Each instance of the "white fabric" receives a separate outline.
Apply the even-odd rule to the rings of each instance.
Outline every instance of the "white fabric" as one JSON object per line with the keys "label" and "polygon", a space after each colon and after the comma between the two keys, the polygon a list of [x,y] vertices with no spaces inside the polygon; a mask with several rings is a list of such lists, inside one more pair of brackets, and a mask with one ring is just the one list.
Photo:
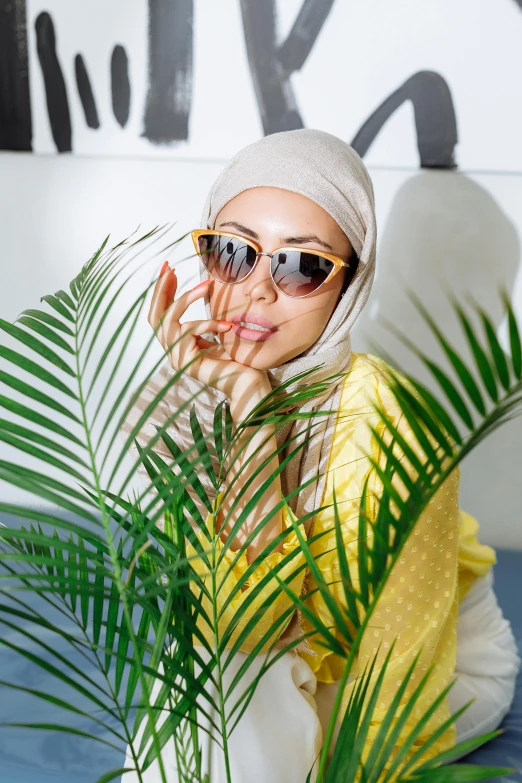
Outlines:
{"label": "white fabric", "polygon": [[[233,783],[305,783],[308,772],[317,760],[337,686],[318,683],[309,665],[293,653],[285,653],[264,675],[230,740],[231,775]],[[460,605],[457,629],[457,651],[456,682],[447,697],[452,714],[473,697],[478,698],[456,722],[458,742],[497,729],[512,705],[521,660],[509,622],[504,618],[493,589],[492,568],[486,577],[478,577]],[[174,747],[171,741],[163,748],[162,756],[168,783],[181,783],[176,771]],[[222,752],[215,744],[212,753],[211,783],[226,783]],[[246,673],[236,691],[239,696],[259,671],[266,656],[258,656]],[[223,678],[226,690],[246,657],[240,653],[234,657]],[[143,783],[160,783],[161,778],[156,760],[142,775]],[[208,769],[208,751],[206,737],[201,731],[205,768]],[[137,773],[123,775],[122,783],[138,783]],[[132,767],[133,763],[127,749],[126,767]]]}
{"label": "white fabric", "polygon": [[453,678],[456,682],[447,697],[452,713],[472,698],[478,699],[456,720],[457,741],[464,741],[478,735],[490,732],[497,728],[509,711],[515,695],[516,680],[521,665],[521,661],[510,623],[503,615],[497,601],[493,587],[494,581],[493,568],[486,576],[477,578],[460,605],[457,627],[457,652],[456,671]]}
{"label": "white fabric", "polygon": [[[317,687],[317,680],[309,665],[295,654],[287,652],[266,671],[249,704],[229,740],[229,755],[231,762],[231,778],[234,783],[304,783],[322,744],[322,729],[317,715],[314,694]],[[259,672],[267,656],[259,655],[252,663],[234,691],[230,701],[229,711]],[[176,758],[173,740],[163,747],[162,756],[167,783],[181,783],[176,770]],[[227,783],[223,752],[214,742],[211,754],[211,783]],[[242,652],[234,656],[223,677],[223,686],[225,693],[246,658]],[[143,783],[162,783],[157,759],[142,775]],[[203,773],[209,769],[208,736],[200,730],[203,760]],[[137,773],[133,772],[122,776],[122,783],[138,783]],[[134,767],[128,747],[124,767]],[[153,699],[159,692],[160,686],[157,680],[152,693]],[[141,725],[135,745],[137,750],[143,733]],[[203,648],[198,648],[198,652],[208,660]],[[200,722],[208,726],[208,722],[200,716]],[[215,688],[211,685],[210,690],[215,696]],[[150,748],[150,740],[145,749]],[[209,710],[207,702],[204,709]]]}

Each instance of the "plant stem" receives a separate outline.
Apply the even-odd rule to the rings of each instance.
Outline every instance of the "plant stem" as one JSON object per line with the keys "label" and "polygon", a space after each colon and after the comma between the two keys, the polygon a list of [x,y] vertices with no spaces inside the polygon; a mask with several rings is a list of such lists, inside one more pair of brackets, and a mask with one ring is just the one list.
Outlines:
{"label": "plant stem", "polygon": [[[133,650],[135,663],[138,669],[138,674],[146,699],[146,708],[149,721],[154,726],[149,694],[147,683],[142,670],[140,657],[137,651],[136,639],[133,628],[132,619],[127,600],[126,587],[122,579],[122,573],[105,508],[95,457],[87,415],[86,405],[82,381],[82,374],[80,364],[80,347],[78,341],[78,329],[75,328],[75,345],[76,375],[78,383],[78,399],[81,409],[82,421],[87,443],[86,444],[91,464],[91,469],[94,479],[95,489],[98,496],[100,509],[108,547],[114,570],[115,579],[119,595],[123,605],[124,616]],[[157,734],[153,727],[152,733],[161,775],[162,783],[167,783],[166,776]],[[138,774],[141,782],[141,776],[138,765]]]}
{"label": "plant stem", "polygon": [[[232,783],[229,757],[226,719],[225,710],[225,701],[223,697],[222,672],[220,655],[219,650],[219,619],[217,615],[217,605],[216,562],[216,548],[215,544],[216,532],[216,523],[217,511],[214,509],[212,534],[214,540],[212,548],[212,567],[211,572],[212,578],[213,614],[214,636],[216,655],[217,679],[217,688],[218,692],[220,717],[226,777],[227,783]],[[209,769],[211,769],[211,758],[212,754],[209,746]],[[209,731],[212,732],[212,726]]]}
{"label": "plant stem", "polygon": [[[281,501],[281,486],[280,477],[277,472],[279,464],[275,426],[266,424],[261,426],[255,424],[254,433],[251,426],[236,435],[229,471],[225,478],[227,489],[218,512],[218,524],[220,534],[225,541],[242,510],[235,501],[241,493],[241,507],[247,505],[259,487],[268,480],[272,479],[270,486],[256,505],[255,511],[243,524],[231,545],[233,551],[242,546],[252,532],[259,529],[259,533],[246,549],[247,562],[250,563],[269,546],[270,542],[280,534],[283,528],[283,515],[280,509],[271,515],[270,513]],[[260,389],[231,402],[230,410],[233,421],[237,424],[241,424],[252,410],[266,397],[270,390]],[[267,459],[271,460],[259,471],[255,481],[247,482],[244,470],[248,464],[248,473],[254,473]],[[282,543],[274,551],[282,552]],[[263,525],[259,525],[262,520],[267,522]]]}

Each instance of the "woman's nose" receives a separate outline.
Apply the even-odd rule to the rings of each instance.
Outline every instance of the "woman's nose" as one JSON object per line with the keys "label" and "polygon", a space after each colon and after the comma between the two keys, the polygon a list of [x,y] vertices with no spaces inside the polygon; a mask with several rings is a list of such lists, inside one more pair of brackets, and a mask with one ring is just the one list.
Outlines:
{"label": "woman's nose", "polygon": [[271,277],[270,268],[271,259],[267,254],[259,255],[255,268],[245,281],[246,293],[252,298],[257,298],[272,299],[276,298],[276,291]]}

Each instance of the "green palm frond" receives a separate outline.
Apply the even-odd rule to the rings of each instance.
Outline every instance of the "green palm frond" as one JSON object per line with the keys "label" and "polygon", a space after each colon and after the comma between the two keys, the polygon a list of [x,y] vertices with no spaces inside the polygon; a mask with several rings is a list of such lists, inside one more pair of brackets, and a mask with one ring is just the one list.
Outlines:
{"label": "green palm frond", "polygon": [[[19,454],[30,455],[33,464],[4,460],[0,465],[0,478],[74,515],[69,541],[57,533],[65,526],[59,517],[46,513],[44,522],[55,528],[52,534],[34,526],[3,530],[2,581],[6,575],[19,586],[37,592],[49,600],[67,599],[70,611],[84,632],[89,625],[91,647],[98,653],[103,649],[105,675],[113,665],[113,697],[117,698],[129,660],[133,666],[120,716],[127,715],[138,679],[147,703],[147,677],[154,678],[155,670],[143,662],[146,634],[154,627],[156,641],[160,638],[153,617],[160,615],[157,596],[153,602],[135,594],[136,568],[125,585],[123,543],[127,544],[126,556],[134,558],[138,550],[139,536],[133,540],[131,528],[119,549],[106,507],[101,475],[110,457],[118,466],[127,450],[123,446],[115,456],[119,418],[104,403],[110,390],[117,403],[124,398],[143,362],[145,351],[119,393],[115,389],[117,372],[130,345],[147,290],[133,301],[120,322],[113,328],[115,304],[130,279],[122,280],[131,260],[128,256],[163,239],[163,231],[156,230],[136,240],[106,251],[107,240],[70,285],[70,291],[42,297],[50,312],[33,310],[23,312],[14,325],[0,320],[0,327],[10,340],[9,348],[2,346],[1,356],[6,362],[16,366],[17,376],[3,371],[0,380],[16,397],[0,396],[0,404],[10,417],[0,421],[0,438]],[[153,648],[155,668],[163,657]],[[99,644],[101,633],[105,633],[105,649]],[[147,713],[154,726],[154,715],[149,708]],[[43,465],[43,470],[32,468],[34,463]],[[113,331],[102,345],[107,330]],[[154,741],[160,751],[153,727]],[[92,402],[99,400],[93,412]],[[95,360],[95,350],[102,358]]]}
{"label": "green palm frond", "polygon": [[[107,250],[107,240],[65,291],[41,298],[49,310],[25,310],[13,325],[0,320],[0,328],[8,335],[9,347],[0,346],[0,357],[18,373],[1,372],[0,381],[8,390],[0,399],[7,418],[0,420],[0,439],[24,459],[0,461],[0,478],[69,513],[72,518],[0,504],[0,511],[17,514],[29,523],[0,529],[0,590],[6,599],[0,606],[0,624],[9,629],[18,621],[55,632],[94,665],[105,685],[86,683],[85,672],[60,658],[27,629],[39,652],[30,660],[78,692],[89,689],[98,710],[121,723],[116,739],[128,744],[139,776],[156,758],[165,781],[161,749],[173,737],[181,775],[187,780],[202,781],[201,734],[209,731],[228,757],[228,741],[266,670],[301,640],[277,645],[297,608],[309,622],[314,640],[346,660],[345,671],[320,764],[318,783],[355,780],[379,686],[370,689],[371,672],[358,683],[340,729],[356,752],[349,758],[339,742],[327,772],[326,760],[342,692],[374,608],[392,568],[425,505],[458,462],[497,426],[513,415],[521,400],[522,361],[520,331],[506,296],[511,357],[505,357],[488,316],[477,310],[485,338],[481,340],[465,311],[457,310],[475,365],[463,361],[424,311],[456,378],[412,346],[444,393],[442,402],[416,381],[392,373],[389,384],[421,450],[413,448],[384,410],[376,410],[384,427],[372,430],[384,461],[372,461],[382,487],[374,520],[369,513],[370,490],[364,486],[358,521],[359,586],[352,584],[334,487],[335,538],[345,602],[339,607],[313,553],[319,534],[306,539],[305,529],[312,514],[296,521],[284,496],[236,553],[230,545],[270,484],[256,485],[264,464],[253,469],[250,459],[233,479],[241,488],[228,515],[239,512],[225,543],[215,529],[219,509],[234,484],[225,482],[237,441],[249,428],[270,424],[276,429],[292,419],[309,418],[311,430],[325,412],[301,414],[299,407],[342,376],[337,373],[319,384],[305,383],[307,372],[294,377],[267,398],[235,429],[226,403],[217,407],[210,438],[206,437],[193,407],[197,394],[156,429],[156,436],[143,448],[135,438],[187,367],[174,374],[124,440],[119,429],[160,362],[142,375],[150,342],[136,357],[133,342],[148,290],[130,300],[126,287],[135,272],[127,273],[143,249],[165,251],[163,230],[156,229],[143,237]],[[366,781],[375,783],[416,696],[410,698],[397,722],[393,721],[406,681],[395,698],[362,772]],[[273,540],[227,591],[227,585],[255,534],[283,508],[291,515],[292,527]],[[76,628],[74,633],[55,627],[20,598],[28,589],[66,616]],[[407,737],[396,770],[419,780],[437,780],[439,756],[413,771],[407,755],[420,732]],[[280,558],[269,573],[251,585],[253,574],[292,532],[300,546]],[[180,415],[189,415],[193,447],[182,453],[168,429]],[[288,599],[283,610],[254,646],[248,640],[282,595]],[[132,502],[124,493],[141,465],[150,479]],[[331,623],[314,616],[306,602],[318,591],[331,615]],[[251,664],[263,653],[264,665],[248,687],[240,684]],[[117,489],[116,475],[133,445],[138,455]],[[484,768],[476,767],[459,777],[459,767],[448,767],[454,780],[481,780]],[[279,475],[303,446],[289,442],[286,459],[279,448]],[[314,590],[298,594],[292,585],[301,581],[306,571],[313,576]],[[238,672],[223,686],[229,666],[239,651],[245,655]],[[205,473],[217,495],[217,502],[207,496],[201,478]],[[160,440],[173,458],[167,462],[154,451]],[[126,355],[131,355],[131,371],[121,380],[121,369]],[[32,696],[51,703],[52,695],[32,689]],[[253,481],[257,490],[247,504],[243,498]],[[193,490],[207,515],[205,519],[187,489]],[[122,296],[126,303],[123,317],[115,317]],[[109,772],[99,782],[115,779],[122,769]],[[73,712],[75,706],[62,699],[58,706]],[[382,682],[387,663],[383,663],[377,683]],[[419,762],[430,745],[417,750]],[[49,665],[43,653],[55,656]]]}
{"label": "green palm frond", "polygon": [[[507,356],[501,351],[493,326],[485,314],[478,308],[488,346],[481,346],[468,316],[459,308],[460,319],[475,364],[471,368],[456,354],[417,298],[415,302],[437,339],[456,376],[456,382],[447,372],[421,353],[407,337],[401,336],[429,370],[445,397],[444,403],[439,402],[423,385],[394,371],[390,371],[390,386],[403,416],[414,433],[419,450],[413,450],[384,409],[375,408],[391,439],[391,444],[373,427],[373,433],[386,459],[385,467],[373,460],[373,466],[383,483],[377,516],[371,527],[376,536],[369,552],[359,549],[359,565],[364,568],[358,598],[365,607],[364,620],[359,632],[360,639],[390,572],[417,519],[443,482],[468,453],[499,425],[510,418],[522,402],[522,383],[520,367],[520,331],[509,302],[504,298],[508,314],[511,356]],[[445,779],[446,770],[453,780],[476,780],[502,775],[514,770],[456,766],[435,772],[435,767],[464,751],[481,745],[499,732],[475,738],[472,745],[460,744],[446,754],[440,755],[413,772],[426,775],[418,779]],[[364,780],[379,781],[379,768],[375,766],[376,754],[384,739],[381,734],[376,740],[364,769]],[[347,604],[346,613],[357,627],[357,612],[352,599],[353,590],[350,584],[345,593]],[[430,747],[426,742],[402,769],[394,769],[404,776]],[[325,768],[328,739],[332,735],[335,717],[340,706],[339,697],[329,729],[320,777]],[[404,740],[398,759],[405,758],[416,736]],[[400,494],[394,485],[393,476],[396,472],[404,483],[407,493]],[[395,451],[395,445],[417,475],[414,480]],[[360,515],[359,541],[367,542],[364,532],[364,512]],[[341,547],[338,548],[344,582],[348,585]],[[365,586],[371,562],[371,593]],[[343,681],[347,678],[352,663],[348,660]],[[342,752],[335,752],[334,759],[341,763]],[[390,501],[398,508],[395,514],[391,513]],[[344,776],[342,780],[355,780],[354,776]],[[352,719],[348,713],[344,720],[348,722]],[[390,720],[395,711],[390,709]],[[472,415],[470,401],[475,409]],[[462,431],[462,422],[468,428]]]}
{"label": "green palm frond", "polygon": [[[20,647],[1,639],[2,643],[24,656],[58,680],[86,696],[90,687],[93,692],[91,699],[96,706],[114,719],[126,720],[135,697],[138,680],[135,658],[129,656],[130,639],[124,623],[121,603],[114,588],[111,572],[104,567],[102,585],[99,571],[88,567],[93,560],[100,570],[97,553],[82,547],[80,538],[74,550],[78,557],[73,586],[69,585],[72,569],[67,569],[57,597],[64,597],[69,619],[75,611],[78,626],[85,634],[77,636],[58,629],[57,633],[69,644],[83,653],[90,667],[104,674],[109,694],[89,677],[83,686],[74,680],[84,673],[61,654],[56,653],[57,665],[51,665],[41,656],[27,653]],[[174,571],[165,567],[166,559],[149,547],[144,569],[139,563],[128,576],[128,598],[133,619],[139,627],[135,635],[134,652],[141,659],[141,670],[150,683],[159,679],[163,682],[166,698],[152,704],[159,720],[162,711],[176,712],[165,703],[175,695],[185,699],[188,685],[201,691],[205,681],[212,678],[211,668],[202,662],[203,674],[200,682],[194,676],[194,661],[200,661],[197,655],[187,658],[187,643],[178,627],[183,622],[182,607],[187,605],[187,596],[185,578],[176,561]],[[48,569],[48,563],[56,555],[56,563],[62,564],[61,558],[55,554],[63,548],[56,544],[57,538],[53,536],[55,545],[45,563],[28,553],[15,563],[30,566],[30,570],[16,575],[25,585],[39,575],[52,585],[59,569]],[[55,632],[54,626],[17,598],[16,607],[0,603],[0,623],[7,628],[18,628],[7,616]],[[170,577],[167,587],[157,590],[152,602],[145,600],[140,591],[140,581],[150,579],[151,566],[156,567],[155,560]],[[24,551],[38,546],[45,537],[34,528],[18,542],[14,535],[6,537],[10,548]],[[172,601],[159,611],[157,594],[177,595],[180,602],[173,607]],[[120,740],[129,742],[136,734],[140,717],[144,710],[142,706],[136,718],[132,735],[116,734]],[[170,646],[174,638],[182,655],[169,655],[165,653],[167,635]],[[33,692],[33,696],[52,702],[53,695]],[[52,604],[55,590],[49,589],[43,596]],[[127,672],[127,683],[122,698],[118,699],[124,680],[123,672]],[[13,574],[12,557],[1,561]],[[38,636],[22,631],[32,643],[38,644]],[[100,589],[107,600],[99,604]],[[52,647],[45,644],[44,653],[51,654]],[[158,537],[165,543],[165,535],[157,529]],[[160,662],[165,674],[157,673]],[[92,720],[105,728],[105,721]],[[154,634],[151,640],[149,631],[153,626]],[[179,561],[179,551],[173,559]],[[78,712],[72,705],[69,710]],[[102,627],[105,631],[100,639]]]}

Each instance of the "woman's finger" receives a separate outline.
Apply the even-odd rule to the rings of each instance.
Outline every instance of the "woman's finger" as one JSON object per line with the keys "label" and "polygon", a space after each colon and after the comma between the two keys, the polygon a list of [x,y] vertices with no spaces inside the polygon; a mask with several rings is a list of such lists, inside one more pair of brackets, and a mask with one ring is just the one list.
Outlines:
{"label": "woman's finger", "polygon": [[205,295],[209,284],[209,280],[203,282],[181,295],[167,306],[166,314],[169,318],[172,317],[179,322],[190,304]]}
{"label": "woman's finger", "polygon": [[225,350],[221,344],[214,341],[210,341],[200,336],[196,336],[196,342],[198,346],[202,349],[209,348],[218,348],[221,350]]}
{"label": "woman's finger", "polygon": [[172,346],[176,339],[176,334],[180,342],[189,337],[198,337],[207,332],[222,333],[228,331],[231,327],[230,323],[215,319],[196,321],[191,321],[180,324],[171,316],[166,315],[162,325],[163,332],[168,346]]}
{"label": "woman's finger", "polygon": [[149,310],[148,321],[152,328],[156,330],[164,313],[172,303],[177,287],[177,279],[174,270],[167,267],[159,277],[154,289]]}
{"label": "woman's finger", "polygon": [[199,351],[204,352],[203,356],[212,359],[221,360],[226,359],[224,360],[230,359],[225,349],[221,343],[209,341],[202,337],[196,335],[196,345]]}

